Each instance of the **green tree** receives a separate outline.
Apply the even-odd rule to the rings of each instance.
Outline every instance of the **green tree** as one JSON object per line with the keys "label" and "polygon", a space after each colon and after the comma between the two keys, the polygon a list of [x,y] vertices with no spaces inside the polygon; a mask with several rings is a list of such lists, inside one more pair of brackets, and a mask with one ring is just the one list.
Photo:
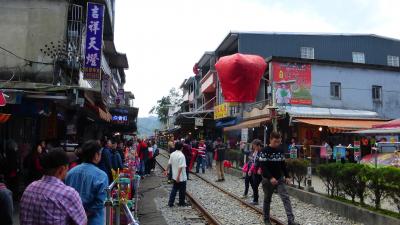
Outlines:
{"label": "green tree", "polygon": [[182,94],[179,89],[173,88],[171,88],[167,96],[163,96],[162,98],[157,101],[157,105],[152,107],[152,109],[148,112],[151,114],[157,114],[159,120],[162,124],[166,124],[168,120],[168,115],[169,107],[172,105],[179,105],[181,104],[183,100],[182,98]]}

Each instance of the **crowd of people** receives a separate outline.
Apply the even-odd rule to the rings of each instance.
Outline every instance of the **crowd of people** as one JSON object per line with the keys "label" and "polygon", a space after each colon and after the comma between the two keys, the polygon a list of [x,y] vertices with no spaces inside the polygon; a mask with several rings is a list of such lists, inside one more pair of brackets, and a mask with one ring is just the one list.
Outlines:
{"label": "crowd of people", "polygon": [[[10,165],[18,149],[10,142],[10,149],[0,155],[0,224],[13,225],[13,211],[15,202],[19,203],[19,216],[20,224],[27,225],[33,225],[44,224],[48,225],[73,224],[90,224],[94,225],[105,224],[104,205],[107,196],[106,190],[118,171],[124,169],[127,165],[126,161],[129,154],[146,159],[140,162],[145,169],[137,171],[144,177],[153,166],[156,145],[146,141],[137,142],[105,138],[104,141],[96,140],[89,140],[78,147],[75,152],[68,152],[61,148],[48,147],[45,141],[40,141],[24,159],[23,166],[26,170],[24,178],[25,184],[15,184],[11,175],[17,173],[17,169]],[[17,195],[20,186],[25,186],[22,196]]]}
{"label": "crowd of people", "polygon": [[[252,204],[257,205],[259,200],[259,186],[262,185],[262,189],[264,193],[263,207],[264,223],[267,225],[271,225],[270,216],[270,208],[272,196],[275,191],[282,200],[287,216],[289,225],[298,225],[293,214],[291,202],[287,191],[285,185],[291,182],[285,163],[285,152],[281,146],[282,139],[280,134],[276,132],[271,132],[269,143],[266,147],[259,139],[252,140],[251,149],[249,153],[248,160],[243,167],[245,188],[243,198],[247,198],[251,185],[253,192],[253,199]],[[216,182],[225,182],[224,167],[225,156],[228,146],[222,142],[222,138],[217,138],[215,142],[200,140],[201,142],[185,140],[173,141],[172,139],[168,143],[168,148],[171,153],[168,164],[168,168],[165,174],[173,184],[169,199],[168,206],[173,207],[177,193],[179,193],[179,199],[178,206],[185,206],[185,194],[187,182],[189,179],[189,172],[194,161],[196,161],[196,173],[200,173],[200,167],[205,174],[205,167],[212,169],[214,159],[216,162],[215,164],[217,176]]]}
{"label": "crowd of people", "polygon": [[[49,148],[44,141],[40,141],[25,159],[24,165],[28,170],[26,181],[26,187],[20,199],[20,212],[19,216],[21,224],[33,225],[38,224],[104,224],[104,203],[107,195],[106,190],[108,186],[113,180],[117,171],[124,169],[128,155],[133,154],[138,159],[137,172],[144,180],[155,168],[156,158],[160,151],[155,141],[138,139],[134,142],[114,139],[104,139],[104,141],[92,140],[85,142],[73,153],[68,152],[58,148]],[[292,211],[290,199],[285,187],[290,181],[285,162],[285,152],[281,147],[282,138],[279,133],[271,132],[269,145],[265,146],[260,140],[256,139],[252,141],[248,159],[243,167],[245,188],[243,198],[247,198],[251,187],[253,194],[252,204],[257,205],[259,201],[259,187],[261,184],[264,194],[263,206],[265,224],[270,224],[270,208],[272,193],[277,192],[282,200],[287,214],[289,225],[297,225]],[[189,172],[196,163],[195,172],[202,173],[215,168],[217,176],[216,182],[225,182],[224,163],[228,146],[218,137],[215,141],[207,140],[181,140],[168,142],[168,148],[170,155],[168,168],[165,174],[173,184],[169,199],[168,206],[173,207],[176,196],[179,192],[179,199],[178,206],[186,206],[185,198],[186,186],[189,179]],[[13,224],[13,189],[6,186],[13,187],[12,176],[14,168],[9,166],[8,159],[13,159],[13,151],[17,151],[11,142],[8,154],[0,154],[0,215],[3,224]]]}

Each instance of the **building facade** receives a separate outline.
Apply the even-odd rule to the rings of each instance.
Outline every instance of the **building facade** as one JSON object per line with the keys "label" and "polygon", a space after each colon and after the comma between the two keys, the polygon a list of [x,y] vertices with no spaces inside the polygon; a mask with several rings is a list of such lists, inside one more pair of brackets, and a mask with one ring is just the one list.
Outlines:
{"label": "building facade", "polygon": [[[93,138],[99,139],[104,135],[109,135],[121,127],[114,127],[122,124],[129,128],[124,131],[134,132],[136,128],[137,109],[133,105],[134,94],[124,92],[125,76],[124,70],[129,67],[126,55],[117,51],[114,44],[114,34],[115,0],[98,0],[90,2],[82,0],[16,0],[3,2],[0,11],[0,78],[0,91],[6,95],[7,106],[0,107],[0,113],[9,115],[9,119],[0,124],[0,134],[3,140],[13,140],[28,149],[40,140],[47,140],[57,145],[72,143],[80,143],[85,140]],[[101,54],[96,58],[99,66],[98,77],[89,79],[86,75],[85,65],[88,61],[86,43],[91,48],[98,48]],[[95,17],[101,19],[102,27],[93,26],[94,22],[88,19],[90,11],[87,6],[94,3],[96,12],[103,12]],[[96,40],[100,47],[90,46],[86,41],[89,32],[100,32],[101,40]],[[123,121],[119,120],[121,115]]]}

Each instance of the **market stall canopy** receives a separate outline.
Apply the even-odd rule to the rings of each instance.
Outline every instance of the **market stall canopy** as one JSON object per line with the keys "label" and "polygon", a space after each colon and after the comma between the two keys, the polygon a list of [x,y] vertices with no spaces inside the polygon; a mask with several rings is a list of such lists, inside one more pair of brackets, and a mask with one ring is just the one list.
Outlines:
{"label": "market stall canopy", "polygon": [[267,122],[270,121],[270,118],[266,117],[264,118],[262,118],[250,120],[244,121],[236,125],[228,127],[225,127],[224,130],[225,131],[242,130],[240,129],[249,128],[260,127],[262,124]]}
{"label": "market stall canopy", "polygon": [[267,67],[265,60],[261,56],[236,53],[232,55],[221,57],[215,65],[221,85],[222,89],[222,93],[226,102],[254,102],[256,98],[260,83],[261,78],[263,75]]}
{"label": "market stall canopy", "polygon": [[333,119],[313,118],[296,118],[294,122],[298,122],[319,126],[323,126],[331,128],[336,128],[346,130],[351,130],[368,129],[375,125],[379,124],[384,123],[383,121],[371,120],[366,120],[358,119],[360,120],[352,119]]}
{"label": "market stall canopy", "polygon": [[396,120],[389,121],[385,123],[374,125],[373,128],[396,128],[400,129],[400,119],[394,119]]}

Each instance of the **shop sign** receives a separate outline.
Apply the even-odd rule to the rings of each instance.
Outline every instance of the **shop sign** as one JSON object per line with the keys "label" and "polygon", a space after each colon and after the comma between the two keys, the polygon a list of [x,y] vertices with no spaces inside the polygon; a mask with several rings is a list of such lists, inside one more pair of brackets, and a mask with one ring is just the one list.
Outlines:
{"label": "shop sign", "polygon": [[231,107],[233,107],[237,106],[237,103],[225,103],[218,105],[214,107],[214,119],[220,119],[232,116],[230,110],[231,112]]}
{"label": "shop sign", "polygon": [[104,6],[105,5],[89,2],[87,4],[86,36],[85,50],[84,73],[84,79],[91,80],[101,80],[101,54],[102,50],[103,30]]}
{"label": "shop sign", "polygon": [[273,62],[273,77],[274,87],[275,91],[276,103],[282,105],[312,105],[311,84],[311,64],[289,63],[285,63]]}
{"label": "shop sign", "polygon": [[123,124],[128,123],[128,116],[126,115],[112,115],[112,120],[114,123]]}
{"label": "shop sign", "polygon": [[117,95],[115,101],[115,103],[116,105],[120,105],[123,101],[125,98],[124,93],[124,89],[118,89]]}
{"label": "shop sign", "polygon": [[248,141],[248,128],[245,128],[241,129],[241,141],[247,143]]}
{"label": "shop sign", "polygon": [[111,90],[111,83],[110,76],[106,74],[105,73],[103,77],[102,75],[102,85],[101,92],[103,97],[107,97],[110,96]]}
{"label": "shop sign", "polygon": [[202,128],[203,125],[203,121],[204,123],[203,118],[195,118],[195,126],[201,126]]}

